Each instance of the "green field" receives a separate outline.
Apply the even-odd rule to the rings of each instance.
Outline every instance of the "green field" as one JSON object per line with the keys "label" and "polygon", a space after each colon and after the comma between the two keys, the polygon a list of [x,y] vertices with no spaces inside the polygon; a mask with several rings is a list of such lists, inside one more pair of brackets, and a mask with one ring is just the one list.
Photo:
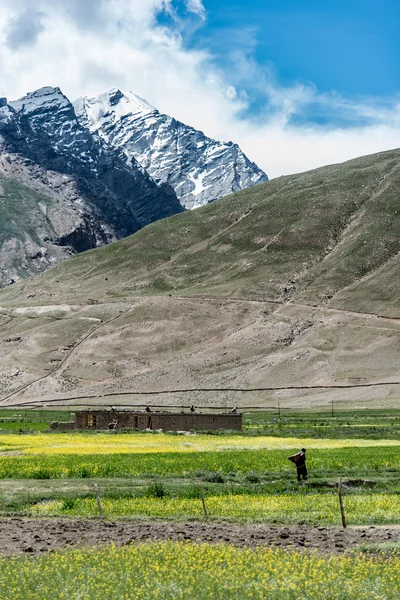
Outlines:
{"label": "green field", "polygon": [[74,412],[65,410],[57,410],[39,409],[33,410],[19,407],[14,409],[0,409],[0,434],[9,433],[35,432],[48,430],[52,421],[69,421],[74,419]]}
{"label": "green field", "polygon": [[331,410],[311,411],[296,411],[296,409],[281,409],[278,414],[277,409],[266,412],[261,410],[243,414],[244,430],[253,435],[257,433],[282,437],[295,435],[297,436],[338,439],[342,438],[385,439],[400,439],[400,411],[395,409],[381,410],[377,409],[349,410],[337,409],[334,403]]}
{"label": "green field", "polygon": [[[244,434],[216,432],[212,435],[199,434],[188,436],[159,433],[124,432],[89,432],[43,433],[43,426],[54,418],[54,411],[30,414],[27,410],[23,415],[27,430],[37,433],[1,433],[0,438],[0,511],[4,514],[82,516],[96,516],[98,512],[93,490],[93,482],[99,483],[105,515],[111,518],[156,518],[179,519],[204,517],[199,485],[203,490],[210,518],[252,522],[330,524],[340,524],[337,500],[337,480],[343,477],[346,509],[350,524],[400,524],[400,463],[399,418],[397,411],[374,411],[363,415],[348,411],[332,415],[327,413],[301,413],[278,416],[270,412],[246,414]],[[287,457],[304,445],[308,448],[309,480],[297,485],[295,470]],[[6,419],[3,411],[0,417]]]}
{"label": "green field", "polygon": [[[343,410],[334,405],[331,410],[324,409],[319,411],[301,410],[282,408],[278,413],[278,408],[248,412],[244,412],[243,419],[243,435],[260,435],[286,437],[328,438],[335,439],[345,438],[384,439],[400,440],[400,410],[394,409],[384,409]],[[18,408],[0,409],[0,434],[7,433],[16,433],[22,431],[43,431],[48,430],[52,421],[74,421],[74,410],[40,409]]]}
{"label": "green field", "polygon": [[[206,507],[210,518],[219,519],[227,519],[239,522],[248,522],[299,525],[342,525],[336,494],[308,493],[299,494],[292,490],[288,492],[274,495],[266,493],[223,493],[218,495],[208,490],[206,497]],[[194,488],[186,491],[186,497],[179,496],[156,498],[144,495],[127,498],[105,497],[102,504],[105,515],[110,518],[155,518],[184,520],[189,518],[204,519],[204,514],[198,491]],[[347,496],[345,502],[347,519],[350,524],[375,525],[400,523],[399,494],[368,494],[352,493]],[[29,514],[35,516],[53,516],[94,517],[98,515],[96,498],[88,498],[53,501],[41,501],[30,507]]]}
{"label": "green field", "polygon": [[[49,433],[44,430],[54,418],[61,419],[52,411],[2,412],[0,418],[11,427],[0,432],[0,512],[2,516],[17,515],[35,518],[93,518],[99,516],[93,483],[98,485],[105,519],[177,522],[188,520],[246,524],[340,526],[341,520],[337,495],[337,480],[342,476],[344,485],[344,503],[348,525],[400,525],[400,462],[399,413],[395,411],[316,413],[277,414],[270,411],[245,414],[245,432],[184,435],[149,432],[81,432]],[[46,553],[41,556],[0,559],[0,597],[14,600],[137,599],[146,600],[212,599],[297,600],[396,600],[400,597],[399,547],[397,542],[352,547],[342,556],[326,556],[316,551],[275,550],[265,547],[242,549],[230,545],[171,541],[161,543],[131,544],[119,548],[109,545]],[[308,448],[309,480],[298,485],[294,467],[287,457],[304,445]],[[73,418],[66,411],[60,418]]]}
{"label": "green field", "polygon": [[[181,452],[104,454],[100,453],[80,455],[58,453],[54,455],[5,455],[0,460],[0,477],[19,479],[43,479],[81,477],[127,477],[152,476],[193,477],[204,471],[218,472],[228,476],[245,475],[251,472],[263,477],[290,478],[293,468],[287,457],[299,449],[289,445],[286,450],[254,450],[250,449],[200,452],[193,453],[189,451]],[[363,447],[322,449],[310,450],[308,465],[313,479],[343,475],[352,476],[397,476],[400,469],[400,447],[396,446]],[[8,452],[13,452],[10,446],[6,446]]]}

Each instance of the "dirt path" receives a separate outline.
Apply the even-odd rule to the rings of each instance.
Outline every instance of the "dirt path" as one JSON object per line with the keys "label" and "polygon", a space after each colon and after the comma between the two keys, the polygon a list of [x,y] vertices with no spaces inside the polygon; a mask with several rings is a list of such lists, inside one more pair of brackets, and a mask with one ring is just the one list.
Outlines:
{"label": "dirt path", "polygon": [[182,300],[207,301],[214,301],[221,304],[226,303],[249,304],[265,305],[271,304],[277,306],[276,313],[283,309],[292,307],[311,311],[344,314],[349,316],[370,319],[377,319],[392,322],[400,322],[400,317],[389,316],[373,313],[363,312],[334,307],[319,305],[305,304],[290,300],[286,301],[274,299],[264,299],[228,297],[208,296],[207,295],[201,296],[183,296],[173,295],[174,299]]}
{"label": "dirt path", "polygon": [[270,546],[303,550],[317,550],[324,554],[340,554],[363,543],[390,542],[400,542],[400,527],[352,527],[344,530],[337,527],[273,526],[260,524],[244,525],[218,522],[210,523],[199,522],[123,521],[102,521],[98,519],[88,519],[84,520],[49,518],[34,519],[14,517],[0,519],[0,553],[9,557],[23,552],[33,554],[74,546],[91,546],[113,542],[120,547],[134,542],[177,540],[190,540],[194,542],[226,543],[241,547]]}

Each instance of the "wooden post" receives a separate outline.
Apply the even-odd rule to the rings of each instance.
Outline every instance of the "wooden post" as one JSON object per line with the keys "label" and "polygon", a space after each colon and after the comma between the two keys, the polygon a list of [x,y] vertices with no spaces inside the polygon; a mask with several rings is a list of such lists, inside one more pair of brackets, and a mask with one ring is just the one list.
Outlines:
{"label": "wooden post", "polygon": [[202,483],[200,481],[198,484],[199,488],[200,496],[202,503],[204,514],[206,519],[208,516],[208,512],[206,506],[203,489]]}
{"label": "wooden post", "polygon": [[347,527],[345,514],[344,509],[342,494],[342,479],[340,476],[338,484],[338,490],[339,502],[341,514],[342,524],[343,528]]}
{"label": "wooden post", "polygon": [[94,486],[98,508],[99,510],[99,514],[101,518],[105,516],[104,515],[101,500],[97,483],[95,483]]}

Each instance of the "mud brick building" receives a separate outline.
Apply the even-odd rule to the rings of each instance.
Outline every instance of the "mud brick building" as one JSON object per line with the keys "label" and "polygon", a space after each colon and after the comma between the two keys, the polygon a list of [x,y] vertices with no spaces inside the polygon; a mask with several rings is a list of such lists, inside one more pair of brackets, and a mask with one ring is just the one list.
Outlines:
{"label": "mud brick building", "polygon": [[215,430],[221,429],[232,430],[242,430],[242,414],[191,413],[151,412],[152,413],[124,410],[83,410],[75,412],[75,429],[82,430],[134,429],[143,430],[156,430],[161,429],[166,431]]}

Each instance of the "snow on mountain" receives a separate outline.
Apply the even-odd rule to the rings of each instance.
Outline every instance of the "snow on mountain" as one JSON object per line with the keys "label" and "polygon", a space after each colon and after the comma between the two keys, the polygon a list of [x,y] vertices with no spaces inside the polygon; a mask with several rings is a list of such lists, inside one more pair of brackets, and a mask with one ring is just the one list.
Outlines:
{"label": "snow on mountain", "polygon": [[90,123],[97,123],[101,121],[108,112],[109,114],[111,106],[116,119],[120,119],[128,115],[138,113],[143,114],[153,112],[157,110],[143,99],[130,92],[125,94],[114,88],[109,92],[102,94],[95,98],[89,98],[87,97],[78,99],[74,104],[77,114],[86,112],[87,118]]}
{"label": "snow on mountain", "polygon": [[7,101],[7,98],[3,97],[0,97],[0,131],[3,125],[5,125],[11,121],[14,115],[15,111],[9,105]]}
{"label": "snow on mountain", "polygon": [[46,140],[55,151],[68,153],[70,157],[78,160],[96,173],[95,161],[91,155],[93,145],[90,134],[78,122],[72,104],[59,88],[45,87],[30,93],[18,100],[9,102],[10,106],[19,114],[29,121],[29,126],[32,132],[47,136]]}
{"label": "snow on mountain", "polygon": [[33,92],[29,93],[24,97],[18,100],[8,103],[18,112],[22,112],[26,114],[34,113],[38,110],[42,111],[66,108],[70,109],[70,101],[64,96],[59,88],[45,87]]}
{"label": "snow on mountain", "polygon": [[268,180],[266,174],[247,158],[238,146],[230,142],[222,143],[206,137],[203,133],[168,116],[160,113],[146,101],[132,93],[123,93],[116,88],[97,97],[82,97],[74,103],[75,111],[82,125],[89,128],[91,132],[96,133],[114,147],[124,151],[128,161],[136,160],[157,184],[174,190],[182,206],[188,209],[195,208],[234,192]]}
{"label": "snow on mountain", "polygon": [[150,176],[145,173],[133,157],[128,163],[122,150],[108,144],[105,140],[91,132],[78,121],[73,105],[59,88],[44,87],[8,104],[20,119],[16,118],[15,127],[16,131],[12,137],[17,152],[21,152],[32,160],[49,169],[66,173],[75,177],[82,192],[107,216],[119,237],[131,234],[140,228],[154,221],[174,214],[183,210],[173,192],[169,193],[157,186]]}
{"label": "snow on mountain", "polygon": [[[135,232],[152,222],[207,203],[238,190],[267,180],[267,176],[254,164],[250,162],[236,144],[218,142],[166,115],[161,114],[145,100],[132,93],[125,94],[116,88],[96,98],[82,98],[73,105],[59,88],[44,87],[12,102],[0,96],[0,196],[5,216],[0,226],[0,287],[24,277],[43,271],[66,256],[102,245]],[[18,191],[18,212],[14,215],[16,199],[13,185]]]}

